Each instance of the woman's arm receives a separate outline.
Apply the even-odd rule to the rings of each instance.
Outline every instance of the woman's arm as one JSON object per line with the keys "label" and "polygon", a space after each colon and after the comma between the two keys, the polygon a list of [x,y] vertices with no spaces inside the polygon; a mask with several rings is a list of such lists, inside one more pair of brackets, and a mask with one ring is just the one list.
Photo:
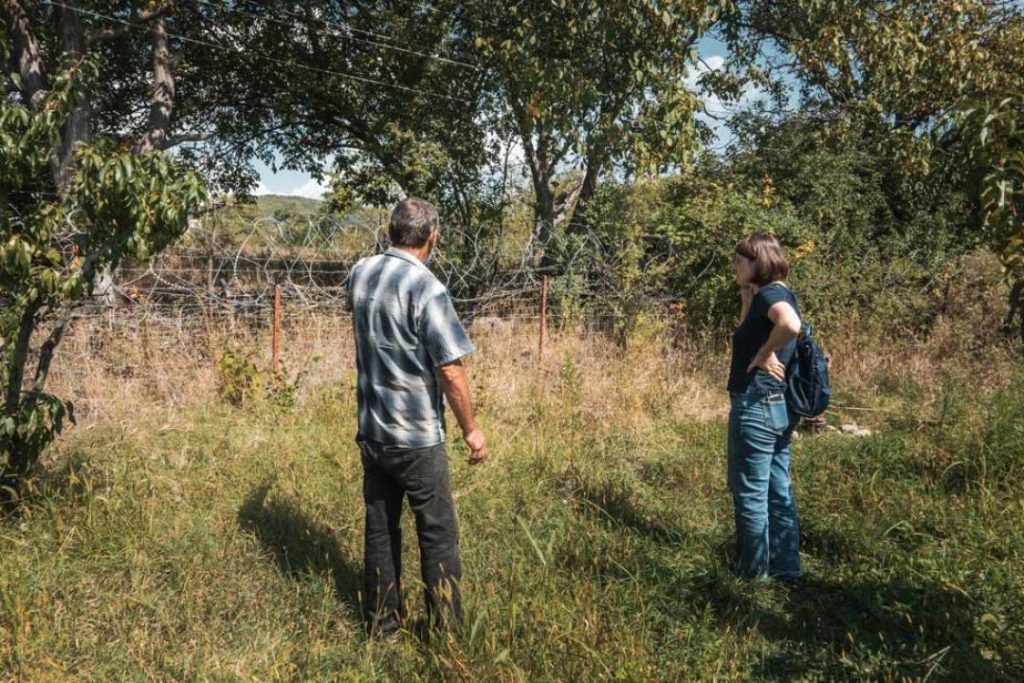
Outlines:
{"label": "woman's arm", "polygon": [[775,355],[775,351],[797,337],[801,329],[801,321],[794,308],[788,302],[777,302],[770,307],[767,312],[768,317],[773,323],[773,328],[768,339],[751,362],[747,369],[748,372],[757,366],[779,381],[785,381],[785,368]]}

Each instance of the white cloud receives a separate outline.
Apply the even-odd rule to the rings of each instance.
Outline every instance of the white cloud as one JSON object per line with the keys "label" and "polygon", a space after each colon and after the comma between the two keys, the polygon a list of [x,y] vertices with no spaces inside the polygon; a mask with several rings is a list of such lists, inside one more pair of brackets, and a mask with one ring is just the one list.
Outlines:
{"label": "white cloud", "polygon": [[733,138],[725,122],[739,111],[748,107],[765,94],[755,83],[746,83],[737,98],[725,100],[713,92],[704,91],[699,84],[700,78],[708,73],[724,69],[726,60],[724,56],[714,54],[703,57],[687,76],[684,82],[687,88],[701,98],[706,113],[698,113],[696,117],[711,128],[716,142],[711,144],[711,148],[721,148]]}
{"label": "white cloud", "polygon": [[253,192],[253,196],[267,195],[272,193],[268,186],[261,180],[257,185]]}
{"label": "white cloud", "polygon": [[290,196],[298,196],[316,199],[323,199],[324,195],[331,190],[326,182],[320,182],[313,178],[311,178],[302,185],[290,192]]}
{"label": "white cloud", "polygon": [[[699,92],[708,113],[715,116],[729,115],[742,106],[750,103],[763,93],[754,83],[746,83],[738,99],[727,102],[714,93]],[[699,91],[698,82],[703,75],[712,72],[721,70],[725,65],[725,57],[721,55],[709,55],[697,64],[696,68],[688,74],[685,80],[686,86],[693,91]]]}

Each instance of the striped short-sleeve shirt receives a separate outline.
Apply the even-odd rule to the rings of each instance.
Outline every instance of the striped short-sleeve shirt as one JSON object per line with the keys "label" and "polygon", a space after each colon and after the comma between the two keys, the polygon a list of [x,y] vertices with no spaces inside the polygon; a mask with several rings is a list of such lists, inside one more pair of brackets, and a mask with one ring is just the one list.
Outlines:
{"label": "striped short-sleeve shirt", "polygon": [[474,347],[456,313],[446,287],[416,257],[392,247],[384,254],[362,259],[354,266],[347,281],[355,341],[357,369],[358,439],[399,447],[419,448],[435,445],[445,440],[443,393],[436,372],[438,366],[454,361],[473,351]]}

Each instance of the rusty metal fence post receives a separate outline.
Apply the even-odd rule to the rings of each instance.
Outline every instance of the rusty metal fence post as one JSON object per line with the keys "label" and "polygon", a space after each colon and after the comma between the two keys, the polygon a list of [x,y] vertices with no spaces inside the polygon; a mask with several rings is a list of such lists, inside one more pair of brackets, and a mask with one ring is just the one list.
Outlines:
{"label": "rusty metal fence post", "polygon": [[547,313],[548,291],[548,276],[544,275],[542,279],[541,306],[540,312],[539,329],[538,369],[542,367],[547,327]]}
{"label": "rusty metal fence post", "polygon": [[280,371],[280,331],[282,314],[281,297],[281,288],[280,284],[275,284],[274,315],[272,337],[272,362],[273,372],[277,375]]}

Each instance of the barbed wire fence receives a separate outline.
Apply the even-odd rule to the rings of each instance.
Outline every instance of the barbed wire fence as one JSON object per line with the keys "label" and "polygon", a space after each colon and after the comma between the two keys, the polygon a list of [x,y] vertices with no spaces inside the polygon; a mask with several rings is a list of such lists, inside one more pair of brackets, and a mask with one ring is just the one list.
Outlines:
{"label": "barbed wire fence", "polygon": [[[129,396],[146,396],[176,404],[190,403],[196,394],[215,390],[217,364],[227,349],[242,355],[267,372],[281,363],[285,377],[303,373],[309,385],[341,381],[355,368],[345,283],[352,266],[362,257],[382,252],[387,246],[385,220],[350,222],[313,217],[302,219],[255,218],[241,230],[236,220],[230,229],[209,216],[195,222],[182,242],[144,263],[126,262],[117,270],[113,292],[97,292],[76,310],[70,331],[58,350],[51,381],[58,393],[71,396],[83,414],[99,414],[113,392]],[[449,289],[465,323],[476,334],[512,334],[527,342],[540,363],[548,327],[557,328],[561,320],[548,314],[546,277],[536,266],[536,241],[527,234],[518,253],[500,252],[484,239],[488,230],[444,226],[441,245],[429,265]],[[597,304],[576,316],[585,329],[600,329],[619,314]],[[595,299],[607,291],[607,284],[591,278],[581,293]],[[597,247],[597,237],[584,234],[577,239],[577,252]]]}
{"label": "barbed wire fence", "polygon": [[[113,297],[99,293],[77,308],[70,330],[58,348],[48,389],[74,402],[81,422],[133,414],[134,410],[172,409],[204,403],[223,394],[223,358],[242,358],[260,373],[309,390],[324,387],[354,390],[354,348],[345,282],[353,265],[362,257],[382,252],[387,247],[385,218],[355,222],[321,221],[319,216],[303,220],[260,218],[228,228],[205,219],[193,227],[181,242],[145,263],[124,262],[116,274]],[[495,369],[502,378],[557,377],[569,352],[573,361],[595,367],[623,355],[615,336],[632,317],[641,319],[655,335],[675,346],[677,361],[699,373],[707,370],[708,339],[696,338],[688,327],[687,292],[641,287],[631,293],[619,287],[611,270],[634,257],[593,231],[576,234],[570,252],[561,254],[564,277],[547,277],[537,263],[537,245],[527,226],[519,226],[514,239],[493,240],[493,231],[446,226],[430,267],[451,290],[454,302],[475,341],[487,347],[471,361]],[[887,354],[867,354],[864,377],[926,372]],[[718,276],[729,265],[712,253],[694,269],[693,280]]]}
{"label": "barbed wire fence", "polygon": [[[296,312],[342,312],[346,306],[346,281],[351,267],[361,258],[382,252],[388,247],[386,223],[351,223],[318,217],[309,218],[297,230],[294,221],[265,217],[254,220],[245,232],[218,239],[215,229],[197,222],[181,245],[169,248],[146,263],[127,262],[119,268],[113,293],[100,293],[83,304],[78,317],[107,316],[119,312],[182,316],[202,313],[215,318],[242,318],[271,310],[278,290],[287,309]],[[432,255],[429,266],[448,288],[460,313],[470,320],[481,316],[536,317],[541,309],[540,296],[545,269],[537,266],[535,237],[530,233],[516,255],[483,241],[484,228],[470,230],[445,225],[440,246]],[[608,252],[594,232],[585,230],[576,235],[573,249],[561,255],[560,273],[576,270],[585,253]],[[613,295],[614,286],[603,273],[589,269],[577,292],[583,300]],[[661,304],[679,299],[677,294],[661,292]],[[589,310],[587,317],[602,318],[600,311]],[[337,243],[348,236],[348,244],[338,248]]]}

